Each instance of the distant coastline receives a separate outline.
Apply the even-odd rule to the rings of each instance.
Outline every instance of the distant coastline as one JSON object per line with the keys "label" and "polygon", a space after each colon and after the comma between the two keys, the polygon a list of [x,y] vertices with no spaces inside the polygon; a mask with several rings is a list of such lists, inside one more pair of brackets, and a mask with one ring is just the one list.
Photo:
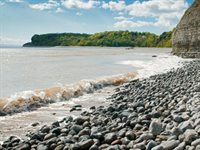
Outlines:
{"label": "distant coastline", "polygon": [[31,38],[31,42],[27,43],[24,44],[23,47],[45,47],[64,46],[89,46],[110,47],[169,47],[167,48],[172,47],[172,35],[173,31],[165,32],[164,32],[159,36],[155,34],[147,32],[140,32],[120,31],[105,31],[107,32],[103,32],[92,34],[68,33],[54,33],[42,34],[40,35],[36,34]]}

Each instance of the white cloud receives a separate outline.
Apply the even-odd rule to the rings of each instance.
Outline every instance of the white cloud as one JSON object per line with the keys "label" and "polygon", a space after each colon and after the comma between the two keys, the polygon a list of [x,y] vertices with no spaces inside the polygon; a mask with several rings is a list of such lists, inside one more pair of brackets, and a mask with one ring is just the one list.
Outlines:
{"label": "white cloud", "polygon": [[83,14],[79,12],[77,12],[76,15],[78,16],[82,16]]}
{"label": "white cloud", "polygon": [[126,8],[130,15],[134,16],[138,16],[147,17],[152,16],[154,17],[171,13],[175,13],[176,12],[179,17],[181,12],[181,15],[184,9],[185,11],[188,7],[188,4],[184,1],[186,0],[180,0],[176,1],[172,0],[147,0],[149,1],[144,1],[142,2],[136,1],[126,7]]}
{"label": "white cloud", "polygon": [[86,9],[90,9],[95,7],[100,4],[100,2],[95,0],[90,0],[86,1],[80,0],[62,0],[62,5],[67,8],[69,9],[73,8]]}
{"label": "white cloud", "polygon": [[33,9],[44,10],[48,10],[53,9],[59,6],[59,3],[55,0],[49,0],[48,2],[44,3],[30,4],[29,7]]}
{"label": "white cloud", "polygon": [[56,13],[61,13],[65,11],[61,8],[59,6],[56,10]]}
{"label": "white cloud", "polygon": [[[104,2],[103,1],[102,8],[107,9],[109,9],[113,11],[119,11],[120,15],[122,14],[126,14],[129,18],[134,17],[138,19],[134,21],[130,19],[114,18],[117,22],[115,24],[116,27],[132,27],[151,26],[155,26],[174,27],[180,19],[181,17],[189,6],[189,4],[185,1],[187,0],[180,0],[174,1],[176,0],[152,0],[140,1],[138,0],[133,2],[129,4],[126,4],[125,1],[119,0],[121,1],[114,2],[116,1]],[[145,21],[148,17],[149,22]]]}
{"label": "white cloud", "polygon": [[121,28],[132,27],[138,27],[149,26],[153,24],[152,22],[138,21],[124,20],[123,20],[116,22],[114,25],[114,27],[119,28],[123,27]]}
{"label": "white cloud", "polygon": [[22,3],[24,1],[22,0],[8,0],[8,2],[18,3]]}
{"label": "white cloud", "polygon": [[125,1],[120,0],[120,1],[117,2],[113,1],[107,2],[109,3],[103,2],[102,7],[102,8],[107,9],[109,9],[115,11],[115,10],[118,11],[124,10],[126,7]]}
{"label": "white cloud", "polygon": [[126,20],[129,19],[123,16],[118,16],[113,18],[116,20]]}

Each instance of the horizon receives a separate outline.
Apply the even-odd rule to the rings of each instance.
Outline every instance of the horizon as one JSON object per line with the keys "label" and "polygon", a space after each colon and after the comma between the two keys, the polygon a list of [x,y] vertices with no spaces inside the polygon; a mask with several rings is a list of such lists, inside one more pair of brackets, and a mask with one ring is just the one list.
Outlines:
{"label": "horizon", "polygon": [[171,0],[164,0],[160,1],[156,0],[114,0],[106,0],[104,1],[96,0],[29,0],[0,0],[0,9],[2,13],[0,13],[1,26],[0,39],[0,46],[20,46],[26,42],[30,42],[31,38],[34,34],[61,33],[83,33],[90,34],[107,31],[113,31],[126,30],[136,32],[148,32],[160,35],[161,33],[169,31],[175,28],[180,19],[189,6],[190,7],[194,0],[181,0],[177,1]]}

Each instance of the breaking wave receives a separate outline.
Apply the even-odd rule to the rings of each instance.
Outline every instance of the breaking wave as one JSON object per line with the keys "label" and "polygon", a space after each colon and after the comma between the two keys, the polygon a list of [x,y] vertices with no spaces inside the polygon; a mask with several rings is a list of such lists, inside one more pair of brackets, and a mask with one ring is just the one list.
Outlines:
{"label": "breaking wave", "polygon": [[103,77],[96,80],[82,80],[77,83],[68,85],[56,85],[56,86],[41,90],[29,91],[20,92],[10,96],[10,97],[2,99],[0,99],[0,110],[2,110],[7,113],[11,114],[20,112],[25,111],[33,110],[44,105],[54,102],[61,101],[69,100],[69,99],[74,97],[78,97],[84,94],[85,93],[92,93],[97,90],[107,86],[116,86],[124,83],[127,82],[135,77],[136,77],[136,73],[128,73],[128,74],[112,76],[108,77]]}

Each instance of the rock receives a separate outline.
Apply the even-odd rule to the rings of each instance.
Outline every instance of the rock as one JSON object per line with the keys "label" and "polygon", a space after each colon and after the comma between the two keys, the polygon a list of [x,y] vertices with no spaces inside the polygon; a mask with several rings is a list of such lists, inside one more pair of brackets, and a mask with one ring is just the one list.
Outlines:
{"label": "rock", "polygon": [[146,148],[146,150],[150,150],[154,147],[158,145],[157,144],[156,142],[151,140],[147,145]]}
{"label": "rock", "polygon": [[105,142],[109,144],[110,144],[117,139],[117,137],[116,133],[110,133],[106,134],[104,138],[105,138]]}
{"label": "rock", "polygon": [[122,141],[120,140],[116,140],[112,142],[111,145],[121,145],[122,143]]}
{"label": "rock", "polygon": [[16,149],[21,150],[30,150],[31,147],[29,143],[22,143],[18,146],[17,147]]}
{"label": "rock", "polygon": [[195,150],[200,150],[200,145],[197,145]]}
{"label": "rock", "polygon": [[185,142],[183,142],[179,144],[174,150],[185,150],[185,146],[186,146]]}
{"label": "rock", "polygon": [[88,129],[85,129],[81,130],[78,134],[79,136],[86,135],[90,135],[90,130]]}
{"label": "rock", "polygon": [[57,142],[57,137],[54,137],[46,141],[46,144],[49,146],[52,144]]}
{"label": "rock", "polygon": [[172,132],[172,134],[178,137],[180,134],[183,134],[183,132],[180,128],[176,127],[174,127],[171,132]]}
{"label": "rock", "polygon": [[199,49],[200,45],[200,25],[199,27],[200,21],[200,16],[199,18],[200,10],[200,0],[195,0],[192,6],[187,10],[179,23],[176,28],[174,32],[172,40],[173,46],[173,50],[172,52],[177,55],[184,57],[200,57],[199,53],[200,51]]}
{"label": "rock", "polygon": [[126,133],[126,128],[121,129],[118,133],[119,138],[120,137],[124,137]]}
{"label": "rock", "polygon": [[162,146],[164,150],[172,150],[177,147],[180,143],[178,140],[174,140],[170,141],[166,141],[161,143],[161,147]]}
{"label": "rock", "polygon": [[191,150],[195,150],[195,147],[194,146],[190,146],[187,148],[186,146],[186,149]]}
{"label": "rock", "polygon": [[55,135],[59,135],[61,132],[61,131],[59,127],[55,128],[54,127],[51,131],[51,132],[57,134]]}
{"label": "rock", "polygon": [[82,107],[82,105],[78,104],[72,107],[78,108],[76,107]]}
{"label": "rock", "polygon": [[129,140],[135,140],[136,136],[134,132],[132,131],[127,131],[125,135]]}
{"label": "rock", "polygon": [[48,147],[46,145],[40,144],[37,146],[37,150],[48,150]]}
{"label": "rock", "polygon": [[144,142],[139,143],[135,144],[133,146],[134,149],[139,149],[144,150],[146,147]]}
{"label": "rock", "polygon": [[99,149],[105,149],[109,147],[109,145],[107,144],[103,144],[101,145],[100,145]]}
{"label": "rock", "polygon": [[87,140],[83,142],[81,142],[77,145],[79,145],[81,150],[86,150],[90,149],[90,148],[94,143],[95,142],[91,139]]}
{"label": "rock", "polygon": [[139,138],[138,140],[141,141],[147,140],[151,140],[155,138],[154,137],[153,134],[149,133],[143,133]]}
{"label": "rock", "polygon": [[56,146],[54,150],[64,150],[62,149],[66,146],[62,144],[57,146]]}
{"label": "rock", "polygon": [[80,146],[77,144],[71,144],[69,150],[80,150]]}
{"label": "rock", "polygon": [[130,114],[131,113],[127,111],[123,111],[120,115],[122,116],[120,117],[124,117],[128,118],[128,117]]}
{"label": "rock", "polygon": [[182,130],[184,132],[188,129],[193,129],[193,128],[190,121],[186,121],[182,122],[179,126],[180,130]]}
{"label": "rock", "polygon": [[85,121],[89,121],[89,117],[83,116],[79,116],[81,117],[77,117],[75,120],[75,121],[78,125],[82,125]]}
{"label": "rock", "polygon": [[84,128],[82,126],[78,125],[73,125],[71,128],[71,130],[73,130],[77,133],[78,133]]}
{"label": "rock", "polygon": [[91,146],[89,150],[100,150],[98,146],[96,145],[92,145],[94,146]]}
{"label": "rock", "polygon": [[153,135],[159,135],[162,131],[162,123],[161,125],[160,121],[154,121],[156,120],[152,121],[150,125],[149,130]]}
{"label": "rock", "polygon": [[33,126],[34,127],[39,125],[39,123],[37,122],[34,123],[30,126]]}
{"label": "rock", "polygon": [[53,121],[52,126],[57,127],[61,126],[59,125],[61,124],[57,121],[55,122],[54,123]]}
{"label": "rock", "polygon": [[193,146],[195,146],[200,145],[200,139],[198,139],[194,140],[191,144]]}
{"label": "rock", "polygon": [[185,135],[185,139],[183,140],[187,143],[185,144],[191,144],[191,142],[197,138],[198,134],[195,130],[191,129],[187,129],[184,134]]}
{"label": "rock", "polygon": [[46,140],[50,139],[57,136],[55,135],[57,134],[51,133],[47,134],[44,138],[44,140]]}
{"label": "rock", "polygon": [[7,114],[5,111],[1,110],[0,111],[0,116],[6,116]]}
{"label": "rock", "polygon": [[110,146],[107,148],[105,149],[108,150],[121,150],[120,146],[118,145],[113,145],[115,146]]}
{"label": "rock", "polygon": [[48,133],[50,130],[51,129],[47,126],[43,126],[40,131],[43,133]]}
{"label": "rock", "polygon": [[185,120],[179,115],[172,115],[174,121],[178,123],[180,123]]}
{"label": "rock", "polygon": [[150,150],[164,150],[164,148],[160,145],[154,147]]}
{"label": "rock", "polygon": [[95,110],[96,108],[97,107],[94,106],[90,107],[90,110]]}
{"label": "rock", "polygon": [[79,137],[79,141],[82,142],[87,140],[91,138],[90,137],[89,135],[83,135]]}

